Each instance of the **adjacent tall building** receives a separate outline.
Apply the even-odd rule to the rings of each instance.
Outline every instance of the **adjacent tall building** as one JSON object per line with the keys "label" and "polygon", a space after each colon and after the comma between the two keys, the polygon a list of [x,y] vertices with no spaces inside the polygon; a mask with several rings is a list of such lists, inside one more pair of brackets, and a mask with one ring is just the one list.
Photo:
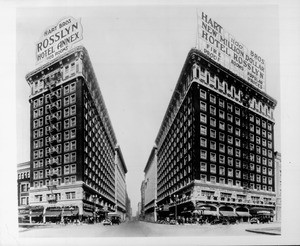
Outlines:
{"label": "adjacent tall building", "polygon": [[99,219],[109,212],[117,212],[125,215],[126,211],[125,202],[126,177],[127,169],[110,120],[88,53],[84,47],[78,46],[31,72],[25,77],[31,89],[30,101],[30,184],[29,203],[31,207],[31,221],[60,221],[63,217],[76,218]]}

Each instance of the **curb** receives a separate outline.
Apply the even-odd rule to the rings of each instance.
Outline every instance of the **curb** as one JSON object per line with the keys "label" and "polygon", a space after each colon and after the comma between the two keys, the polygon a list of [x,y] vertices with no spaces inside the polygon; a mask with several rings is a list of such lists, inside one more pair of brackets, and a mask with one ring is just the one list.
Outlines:
{"label": "curb", "polygon": [[255,233],[261,234],[274,235],[281,235],[281,233],[272,232],[260,230],[257,230],[253,229],[255,230],[251,229],[245,229],[245,231]]}

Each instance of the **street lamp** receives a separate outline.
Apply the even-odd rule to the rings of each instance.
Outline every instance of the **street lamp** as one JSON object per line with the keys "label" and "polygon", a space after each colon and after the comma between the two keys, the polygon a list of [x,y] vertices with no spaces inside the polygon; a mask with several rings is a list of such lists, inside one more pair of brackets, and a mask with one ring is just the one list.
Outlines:
{"label": "street lamp", "polygon": [[[95,202],[98,197],[98,195],[95,194],[91,196],[93,200],[94,209],[92,210],[94,210],[93,212],[94,224],[96,221],[96,206]],[[99,195],[99,199],[101,198]]]}
{"label": "street lamp", "polygon": [[176,195],[173,195],[175,203],[175,219],[177,222],[177,205],[178,197],[180,196]]}

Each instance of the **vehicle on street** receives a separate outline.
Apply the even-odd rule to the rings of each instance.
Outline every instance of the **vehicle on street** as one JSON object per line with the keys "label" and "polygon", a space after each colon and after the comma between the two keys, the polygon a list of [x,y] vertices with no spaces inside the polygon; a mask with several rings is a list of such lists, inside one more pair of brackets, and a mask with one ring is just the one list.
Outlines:
{"label": "vehicle on street", "polygon": [[251,218],[250,221],[251,224],[256,224],[254,223],[258,224],[260,223],[260,222],[258,218]]}
{"label": "vehicle on street", "polygon": [[106,219],[101,223],[104,225],[112,225],[112,221],[108,219]]}
{"label": "vehicle on street", "polygon": [[172,219],[171,221],[170,219],[170,225],[176,225],[176,223],[177,225],[176,220]]}
{"label": "vehicle on street", "polygon": [[115,224],[119,225],[121,222],[119,217],[115,216],[111,218],[111,221],[113,225]]}
{"label": "vehicle on street", "polygon": [[213,219],[215,220],[211,221],[211,225],[219,224],[222,223],[222,220],[218,219]]}

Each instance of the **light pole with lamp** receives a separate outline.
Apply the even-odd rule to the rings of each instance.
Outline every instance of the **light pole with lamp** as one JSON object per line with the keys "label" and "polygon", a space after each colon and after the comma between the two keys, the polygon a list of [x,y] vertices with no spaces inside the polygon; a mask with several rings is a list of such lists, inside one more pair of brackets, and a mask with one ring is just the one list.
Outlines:
{"label": "light pole with lamp", "polygon": [[93,195],[92,196],[94,208],[93,211],[94,209],[93,214],[94,223],[96,223],[96,204],[95,203],[97,199],[98,198],[100,199],[101,197],[100,196],[98,197],[98,195],[95,194]]}

